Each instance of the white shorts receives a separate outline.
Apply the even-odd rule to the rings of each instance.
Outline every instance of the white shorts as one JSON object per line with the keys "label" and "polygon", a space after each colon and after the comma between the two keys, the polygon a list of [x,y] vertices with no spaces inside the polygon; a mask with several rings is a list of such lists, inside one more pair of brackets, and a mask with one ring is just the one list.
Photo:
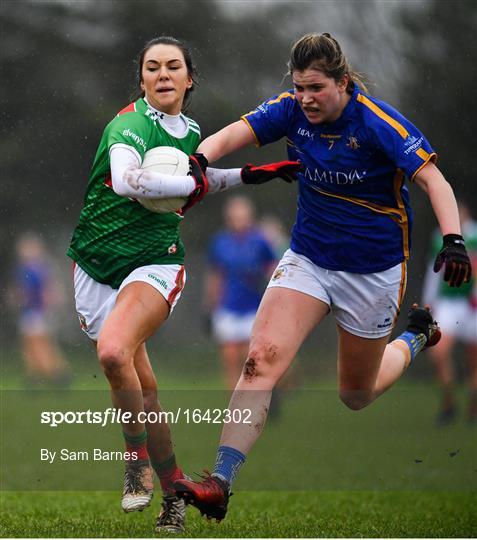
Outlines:
{"label": "white shorts", "polygon": [[242,314],[238,314],[228,310],[222,309],[213,313],[212,318],[212,325],[214,338],[219,344],[249,342],[254,321],[256,316],[256,312]]}
{"label": "white shorts", "polygon": [[150,265],[137,268],[125,278],[118,289],[114,289],[108,285],[97,282],[75,263],[74,268],[74,284],[76,308],[81,327],[91,339],[97,340],[104,322],[113,309],[119,292],[127,285],[132,282],[141,281],[149,284],[157,290],[166,300],[169,305],[171,313],[181,295],[186,279],[185,268],[181,265]]}
{"label": "white shorts", "polygon": [[389,335],[395,325],[405,291],[407,275],[405,262],[381,272],[366,274],[327,270],[316,265],[306,257],[288,249],[279,263],[267,287],[282,287],[299,291],[319,299],[330,306],[338,324],[353,335],[374,339]]}
{"label": "white shorts", "polygon": [[477,343],[477,310],[470,305],[469,301],[465,298],[440,298],[433,303],[433,314],[440,327],[443,334],[448,334],[467,343]]}

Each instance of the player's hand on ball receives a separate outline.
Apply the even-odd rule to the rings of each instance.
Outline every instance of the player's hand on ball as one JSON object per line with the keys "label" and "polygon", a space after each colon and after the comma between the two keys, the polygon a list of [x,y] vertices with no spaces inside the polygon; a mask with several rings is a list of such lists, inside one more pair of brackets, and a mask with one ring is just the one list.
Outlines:
{"label": "player's hand on ball", "polygon": [[207,157],[204,154],[196,152],[198,153],[193,153],[191,157],[194,157],[199,165],[203,173],[206,174],[206,170],[208,166],[208,161]]}
{"label": "player's hand on ball", "polygon": [[444,281],[449,282],[449,287],[460,287],[462,283],[469,282],[472,274],[472,269],[470,260],[466,250],[464,240],[462,236],[455,234],[448,234],[443,237],[443,245],[435,260],[434,267],[434,272],[438,272],[445,264]]}
{"label": "player's hand on ball", "polygon": [[208,181],[205,173],[208,163],[207,158],[202,154],[192,154],[189,158],[190,169],[189,174],[195,180],[196,186],[189,196],[187,202],[182,209],[183,213],[188,210],[197,203],[201,201],[208,192]]}
{"label": "player's hand on ball", "polygon": [[290,183],[296,180],[296,174],[302,170],[302,164],[297,161],[282,161],[280,162],[266,164],[259,166],[255,166],[251,164],[247,164],[242,168],[241,173],[242,180],[244,184],[261,184],[269,181],[275,178],[280,178],[286,182]]}

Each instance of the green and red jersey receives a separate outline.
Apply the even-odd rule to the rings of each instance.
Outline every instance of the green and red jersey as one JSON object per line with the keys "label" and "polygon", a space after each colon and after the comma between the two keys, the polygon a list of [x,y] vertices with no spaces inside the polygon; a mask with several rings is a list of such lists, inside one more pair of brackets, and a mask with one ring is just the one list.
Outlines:
{"label": "green and red jersey", "polygon": [[186,134],[181,139],[169,133],[161,124],[157,113],[148,107],[144,99],[140,98],[123,109],[105,128],[94,160],[82,210],[67,253],[86,272],[96,281],[118,288],[126,276],[137,267],[155,264],[182,264],[184,259],[184,247],[179,235],[179,225],[183,217],[176,213],[160,214],[149,211],[136,201],[116,194],[112,188],[110,165],[110,148],[116,144],[126,145],[135,149],[142,160],[146,151],[157,146],[174,146],[189,155],[195,152],[200,141],[200,127],[191,118],[183,117],[187,124]]}

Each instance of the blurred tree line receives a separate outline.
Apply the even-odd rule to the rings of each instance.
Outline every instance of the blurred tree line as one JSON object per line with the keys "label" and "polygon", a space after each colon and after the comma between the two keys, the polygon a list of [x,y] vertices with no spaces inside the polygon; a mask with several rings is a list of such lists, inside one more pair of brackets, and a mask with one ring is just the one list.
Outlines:
{"label": "blurred tree line", "polygon": [[[14,238],[25,229],[39,230],[59,254],[64,253],[81,207],[89,171],[103,127],[126,104],[135,84],[135,56],[148,39],[165,33],[185,40],[192,48],[200,77],[188,114],[200,123],[204,137],[248,111],[265,98],[289,88],[289,80],[284,80],[290,44],[305,32],[330,32],[340,40],[354,67],[368,75],[372,93],[389,100],[422,129],[440,155],[440,165],[459,193],[476,209],[472,161],[475,143],[471,133],[477,111],[472,102],[477,74],[477,4],[476,0],[403,2],[397,1],[286,2],[97,0],[17,1],[1,0],[0,11],[2,85],[0,90],[3,132],[1,143],[2,196],[0,238],[0,251],[5,285],[12,259]],[[193,311],[186,309],[199,303],[203,254],[208,237],[219,225],[224,194],[209,198],[183,225],[184,239],[188,247],[189,289],[177,309],[180,329],[194,328]],[[427,240],[434,224],[429,204],[412,188],[416,211],[414,271],[408,296],[417,296],[427,255]],[[289,228],[293,223],[296,204],[295,187],[276,182],[273,187],[248,190],[262,212],[274,212]],[[223,160],[222,166],[238,166],[247,161],[263,162],[285,157],[285,144],[277,143],[257,152],[252,148]],[[4,323],[0,332],[5,336],[8,323]]]}
{"label": "blurred tree line", "polygon": [[[426,135],[438,154],[438,165],[453,187],[457,198],[464,200],[477,220],[477,199],[475,191],[476,174],[473,163],[476,147],[474,129],[477,113],[475,102],[477,82],[477,3],[473,0],[444,1],[435,0],[422,4],[415,12],[402,11],[399,23],[403,30],[402,61],[402,82],[400,92],[401,108]],[[414,199],[415,223],[413,238],[413,258],[421,278],[429,249],[429,228],[437,225],[427,198],[420,192]]]}

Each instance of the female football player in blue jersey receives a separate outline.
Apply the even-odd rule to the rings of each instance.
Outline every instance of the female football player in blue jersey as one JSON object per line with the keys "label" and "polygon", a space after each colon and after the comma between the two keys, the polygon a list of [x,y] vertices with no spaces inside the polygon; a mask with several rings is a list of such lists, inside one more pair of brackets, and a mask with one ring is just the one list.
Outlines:
{"label": "female football player in blue jersey", "polygon": [[210,162],[250,144],[264,145],[286,137],[289,159],[302,162],[303,170],[299,175],[298,209],[290,247],[278,265],[260,305],[253,331],[247,360],[229,406],[231,410],[252,409],[251,423],[224,424],[214,472],[202,482],[179,480],[174,485],[177,494],[209,516],[221,520],[226,514],[230,485],[262,430],[267,416],[272,389],[288,368],[305,338],[331,311],[336,319],[339,339],[338,356],[339,394],[343,402],[354,411],[367,406],[391,386],[409,366],[419,351],[438,342],[439,330],[428,310],[413,305],[407,330],[389,343],[390,334],[398,315],[406,285],[406,262],[409,255],[412,217],[405,177],[425,191],[429,197],[443,236],[443,244],[435,262],[435,271],[446,265],[444,278],[453,287],[470,279],[471,267],[461,233],[458,211],[452,189],[435,164],[436,154],[420,131],[391,106],[368,95],[360,80],[351,70],[337,41],[328,34],[310,34],[299,39],[292,47],[289,69],[294,88],[266,101],[248,114],[205,140],[198,148]]}

